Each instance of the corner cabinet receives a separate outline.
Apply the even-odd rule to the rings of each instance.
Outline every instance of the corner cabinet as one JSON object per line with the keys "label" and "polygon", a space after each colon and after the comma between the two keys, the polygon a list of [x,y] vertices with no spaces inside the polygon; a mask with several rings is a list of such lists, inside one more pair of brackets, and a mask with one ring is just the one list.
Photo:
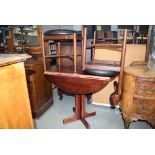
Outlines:
{"label": "corner cabinet", "polygon": [[124,122],[125,128],[129,128],[130,123],[134,121],[142,120],[147,122],[148,123],[153,127],[151,128],[155,128],[155,73],[148,69],[146,64],[138,64],[140,65],[133,64],[125,69],[124,73],[123,92],[121,107],[122,111],[122,115]]}

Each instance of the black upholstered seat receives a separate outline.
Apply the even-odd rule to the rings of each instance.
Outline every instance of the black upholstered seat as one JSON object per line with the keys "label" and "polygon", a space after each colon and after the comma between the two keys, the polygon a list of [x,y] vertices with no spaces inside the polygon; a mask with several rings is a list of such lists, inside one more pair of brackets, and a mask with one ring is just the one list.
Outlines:
{"label": "black upholstered seat", "polygon": [[64,34],[69,35],[75,33],[80,34],[80,32],[78,31],[66,29],[52,29],[54,30],[49,30],[44,33],[45,37],[47,35],[59,35]]}
{"label": "black upholstered seat", "polygon": [[98,76],[109,77],[114,77],[118,75],[120,73],[116,71],[107,70],[103,70],[91,69],[85,69],[85,73],[92,75]]}

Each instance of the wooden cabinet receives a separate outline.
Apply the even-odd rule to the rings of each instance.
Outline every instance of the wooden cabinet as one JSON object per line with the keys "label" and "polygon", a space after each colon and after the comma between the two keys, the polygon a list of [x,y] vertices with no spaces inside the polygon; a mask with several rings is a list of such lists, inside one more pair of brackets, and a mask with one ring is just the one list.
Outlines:
{"label": "wooden cabinet", "polygon": [[140,65],[133,64],[133,65],[126,68],[124,72],[123,92],[121,108],[122,108],[122,114],[124,122],[125,128],[129,128],[130,123],[134,121],[140,120],[147,121],[145,122],[150,123],[153,128],[155,128],[155,72],[150,71],[145,64],[138,64]]}
{"label": "wooden cabinet", "polygon": [[2,54],[4,55],[0,55],[0,86],[1,90],[0,97],[0,128],[5,129],[27,129],[34,128],[34,124],[33,123],[31,110],[26,80],[24,65],[23,60],[18,56],[11,55]]}
{"label": "wooden cabinet", "polygon": [[26,63],[25,66],[27,78],[27,81],[29,94],[31,106],[33,117],[38,117],[50,107],[53,103],[53,98],[52,85],[46,78],[43,73],[44,72],[43,68],[43,64],[41,60],[36,60],[32,58],[33,59],[29,59]]}

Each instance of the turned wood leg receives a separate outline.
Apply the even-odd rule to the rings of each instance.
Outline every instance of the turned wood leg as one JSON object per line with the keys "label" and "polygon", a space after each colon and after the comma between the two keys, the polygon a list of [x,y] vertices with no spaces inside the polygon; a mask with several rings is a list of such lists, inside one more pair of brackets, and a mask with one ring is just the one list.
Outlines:
{"label": "turned wood leg", "polygon": [[63,98],[63,93],[58,87],[57,91],[59,96],[59,100],[62,100]]}

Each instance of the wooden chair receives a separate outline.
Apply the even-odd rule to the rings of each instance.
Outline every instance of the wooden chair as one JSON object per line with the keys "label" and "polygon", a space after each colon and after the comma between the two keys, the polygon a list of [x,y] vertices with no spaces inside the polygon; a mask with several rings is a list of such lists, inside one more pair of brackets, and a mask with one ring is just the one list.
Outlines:
{"label": "wooden chair", "polygon": [[[105,77],[109,77],[111,80],[118,76],[118,84],[115,80],[114,85],[114,90],[115,90],[110,96],[110,103],[112,108],[114,108],[119,102],[121,98],[122,86],[123,76],[123,72],[125,60],[126,46],[127,30],[125,30],[124,33],[123,40],[122,44],[106,44],[98,42],[97,43],[94,36],[94,39],[92,45],[92,60],[88,63],[86,63],[86,54],[85,52],[87,51],[84,51],[83,68],[86,74],[97,76]],[[95,55],[96,49],[106,49],[111,50],[115,52],[121,52],[120,61],[110,60],[99,60],[95,59]]]}
{"label": "wooden chair", "polygon": [[[62,59],[64,59],[74,61],[73,63],[74,65],[74,70],[75,74],[76,72],[77,66],[76,68],[77,63],[75,57],[77,56],[81,56],[81,54],[77,54],[77,48],[76,50],[77,46],[76,47],[77,43],[77,39],[80,40],[81,40],[81,34],[77,32],[79,31],[77,31],[64,29],[57,29],[53,30],[50,30],[44,33],[44,38],[46,57],[48,59],[54,58],[57,59],[57,64],[59,67],[62,66]],[[74,46],[75,44],[75,46],[72,53],[62,53],[61,51],[62,47],[61,49],[61,44],[62,44],[66,41],[68,40],[69,41],[73,40],[73,45],[71,46]],[[56,46],[56,53],[55,55],[51,55],[49,51],[49,41],[51,41],[51,40],[55,42]]]}

